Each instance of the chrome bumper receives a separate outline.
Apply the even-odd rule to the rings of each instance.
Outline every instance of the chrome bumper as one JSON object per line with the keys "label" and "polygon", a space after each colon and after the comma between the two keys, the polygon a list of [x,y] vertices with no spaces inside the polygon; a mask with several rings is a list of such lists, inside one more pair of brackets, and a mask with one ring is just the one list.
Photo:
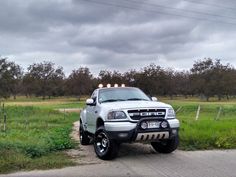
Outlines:
{"label": "chrome bumper", "polygon": [[179,120],[177,119],[167,119],[168,122],[170,126],[170,128],[179,128],[180,126]]}
{"label": "chrome bumper", "polygon": [[106,131],[128,131],[132,130],[136,128],[137,123],[127,122],[105,122],[104,124]]}

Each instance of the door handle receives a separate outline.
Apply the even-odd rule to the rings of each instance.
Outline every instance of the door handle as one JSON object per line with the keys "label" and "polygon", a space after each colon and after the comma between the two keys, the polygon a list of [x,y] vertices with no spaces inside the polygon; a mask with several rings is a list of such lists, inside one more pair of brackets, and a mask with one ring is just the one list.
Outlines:
{"label": "door handle", "polygon": [[95,110],[95,114],[99,113],[97,112],[99,111]]}

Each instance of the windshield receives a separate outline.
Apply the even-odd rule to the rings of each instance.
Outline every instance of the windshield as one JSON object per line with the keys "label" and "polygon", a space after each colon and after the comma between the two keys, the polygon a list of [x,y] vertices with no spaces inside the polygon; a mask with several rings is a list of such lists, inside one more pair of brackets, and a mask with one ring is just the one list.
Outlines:
{"label": "windshield", "polygon": [[99,103],[109,102],[122,101],[130,101],[141,100],[150,101],[150,98],[144,93],[139,89],[137,88],[109,88],[107,89],[103,89],[99,90],[99,92],[98,99]]}

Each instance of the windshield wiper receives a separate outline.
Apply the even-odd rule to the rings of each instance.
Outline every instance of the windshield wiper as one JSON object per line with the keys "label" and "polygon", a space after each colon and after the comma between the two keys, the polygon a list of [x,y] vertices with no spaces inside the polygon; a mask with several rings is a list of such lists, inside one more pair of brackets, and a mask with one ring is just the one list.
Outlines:
{"label": "windshield wiper", "polygon": [[105,100],[100,103],[111,102],[124,101],[126,100],[123,99],[107,99],[109,100]]}
{"label": "windshield wiper", "polygon": [[141,98],[130,98],[126,100],[130,100],[133,101],[140,100],[149,101],[149,100]]}

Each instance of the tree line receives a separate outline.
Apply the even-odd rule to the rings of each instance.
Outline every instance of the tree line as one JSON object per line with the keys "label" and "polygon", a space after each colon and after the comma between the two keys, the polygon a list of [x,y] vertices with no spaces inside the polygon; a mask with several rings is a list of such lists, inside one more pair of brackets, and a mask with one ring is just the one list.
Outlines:
{"label": "tree line", "polygon": [[119,84],[123,83],[129,86],[139,87],[146,93],[149,95],[168,96],[172,98],[177,95],[185,96],[186,98],[189,96],[198,96],[208,101],[212,97],[216,96],[220,100],[223,98],[231,99],[229,98],[236,95],[236,70],[231,64],[223,64],[220,60],[216,59],[214,60],[209,58],[201,60],[195,61],[191,69],[184,71],[179,71],[167,68],[167,69],[155,64],[151,64],[138,70],[131,70],[124,73],[118,72],[120,71],[101,70],[97,77],[93,76],[88,67],[81,67],[72,71],[70,75],[66,77],[62,67],[58,66],[51,62],[46,61],[32,64],[28,67],[26,72],[24,72],[21,66],[5,58],[0,58],[0,98],[8,99],[12,95],[15,99],[17,95],[24,95],[28,97],[34,96],[44,98],[42,99],[60,96],[73,96],[90,95],[93,90],[97,87],[99,83],[108,84]]}

